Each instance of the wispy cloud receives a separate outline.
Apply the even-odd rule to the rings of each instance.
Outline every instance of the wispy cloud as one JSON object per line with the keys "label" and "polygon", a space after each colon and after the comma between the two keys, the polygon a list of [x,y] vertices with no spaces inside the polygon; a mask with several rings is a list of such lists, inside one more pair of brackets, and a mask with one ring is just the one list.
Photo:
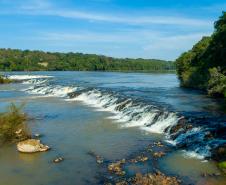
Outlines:
{"label": "wispy cloud", "polygon": [[[179,56],[183,52],[191,48],[193,44],[199,40],[205,35],[211,35],[207,32],[203,33],[190,34],[168,35],[164,33],[157,32],[139,31],[133,31],[133,30],[126,32],[104,33],[97,33],[86,31],[80,31],[76,33],[64,32],[41,33],[33,39],[37,42],[41,41],[49,44],[60,50],[62,45],[70,50],[75,49],[81,51],[85,51],[89,48],[91,52],[95,53],[101,45],[105,49],[103,54],[107,54],[118,57],[123,57],[123,55],[118,51],[118,54],[112,54],[117,50],[123,50],[124,54],[127,52],[127,57],[133,57],[137,58],[141,55],[145,58],[150,58],[151,55],[153,59],[154,58],[159,58],[171,60],[175,60],[175,56]],[[129,45],[134,46],[133,50],[128,49],[124,51],[126,45],[126,48]],[[138,51],[134,53],[134,48]],[[162,56],[166,56],[163,58]],[[91,47],[96,46],[93,48]]]}
{"label": "wispy cloud", "polygon": [[[180,53],[189,49],[204,35],[208,35],[212,32],[213,16],[202,16],[202,12],[193,16],[187,9],[183,14],[177,10],[173,9],[157,9],[145,11],[141,9],[136,9],[121,11],[111,10],[110,7],[97,9],[92,7],[85,8],[74,3],[70,7],[60,1],[46,0],[0,0],[0,14],[15,15],[23,15],[15,19],[16,16],[7,16],[11,21],[2,22],[6,25],[2,30],[10,36],[4,39],[4,34],[1,34],[2,47],[19,47],[40,49],[62,51],[78,51],[104,54],[119,57],[133,57],[156,58],[172,60],[176,58]],[[14,32],[8,33],[14,28],[21,28],[22,23],[26,23],[21,31],[14,35]],[[97,1],[101,4],[113,0],[86,0],[86,2]],[[210,7],[203,7],[202,10],[211,11]],[[63,7],[58,4],[59,2],[64,5]],[[7,26],[8,22],[11,26]]]}
{"label": "wispy cloud", "polygon": [[161,50],[174,50],[176,46],[178,48],[182,48],[184,49],[188,47],[191,47],[191,44],[196,42],[202,38],[204,36],[208,36],[211,34],[209,33],[197,33],[195,34],[194,34],[176,35],[168,37],[164,36],[156,38],[154,42],[150,43],[150,44],[145,46],[144,49],[148,51],[149,50],[154,50],[152,49]]}
{"label": "wispy cloud", "polygon": [[70,9],[65,9],[54,6],[50,1],[44,0],[29,0],[31,1],[26,1],[22,3],[18,6],[16,10],[9,10],[1,11],[0,13],[5,14],[22,14],[29,15],[54,16],[67,18],[74,19],[79,19],[89,21],[94,21],[112,23],[122,24],[129,25],[151,25],[155,24],[166,25],[192,26],[207,26],[212,24],[212,20],[208,20],[198,19],[180,16],[172,16],[168,15],[160,16],[153,15],[145,16],[141,14],[143,13],[138,12],[136,14],[128,12],[125,14],[118,12],[113,14],[111,13],[101,12],[103,13],[97,12],[85,11]]}
{"label": "wispy cloud", "polygon": [[107,33],[103,32],[96,32],[81,30],[83,31],[72,32],[74,33],[68,32],[53,32],[39,33],[39,34],[36,38],[36,39],[49,41],[60,42],[98,42],[107,43],[105,42],[112,43],[133,43],[137,42],[138,43],[145,42],[148,40],[160,37],[160,35],[158,32],[141,30],[136,31],[132,30],[128,30],[124,31]]}
{"label": "wispy cloud", "polygon": [[160,24],[167,25],[173,25],[194,26],[207,26],[211,24],[211,21],[207,20],[203,20],[187,18],[183,17],[162,16],[126,16],[120,15],[122,16],[116,16],[105,14],[101,14],[86,12],[77,11],[61,10],[48,10],[50,11],[37,12],[37,13],[62,17],[78,19],[83,19],[91,21],[101,21],[114,23],[118,23],[136,25]]}

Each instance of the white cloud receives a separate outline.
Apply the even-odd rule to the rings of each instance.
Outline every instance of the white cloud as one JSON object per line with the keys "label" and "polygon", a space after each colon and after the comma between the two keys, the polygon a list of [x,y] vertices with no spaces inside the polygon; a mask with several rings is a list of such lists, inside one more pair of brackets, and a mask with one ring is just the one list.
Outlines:
{"label": "white cloud", "polygon": [[178,57],[181,53],[191,49],[193,45],[199,41],[203,36],[208,36],[212,33],[197,33],[195,34],[178,35],[167,37],[165,36],[157,38],[148,44],[143,47],[143,50],[148,53],[151,53],[154,58],[162,58],[162,56],[167,56],[167,59],[172,60],[173,60]]}
{"label": "white cloud", "polygon": [[193,26],[207,26],[211,24],[212,22],[208,20],[203,20],[187,18],[182,17],[164,16],[132,16],[114,15],[116,16],[105,14],[101,14],[86,12],[79,11],[61,10],[48,10],[50,11],[37,12],[37,13],[62,17],[78,19],[83,19],[93,21],[99,21],[117,23],[127,24],[136,25],[160,24],[168,25],[172,25]]}
{"label": "white cloud", "polygon": [[173,60],[179,55],[183,52],[189,49],[198,41],[205,35],[210,35],[210,33],[202,33],[178,35],[168,35],[164,33],[156,32],[150,32],[146,30],[140,31],[131,30],[126,32],[104,33],[106,32],[99,33],[84,31],[79,31],[75,33],[58,32],[48,33],[42,33],[38,36],[34,38],[38,42],[48,43],[48,44],[60,49],[63,46],[71,50],[75,49],[81,51],[87,51],[85,50],[93,51],[93,53],[98,50],[103,51],[102,54],[109,54],[116,57],[131,57],[158,58],[162,59]]}
{"label": "white cloud", "polygon": [[[188,17],[180,16],[173,16],[169,12],[155,13],[151,11],[143,13],[140,10],[132,13],[127,10],[123,13],[116,14],[113,10],[107,12],[99,12],[84,10],[61,8],[47,0],[31,0],[17,1],[7,0],[11,3],[16,2],[16,6],[9,9],[0,6],[0,14],[4,14],[15,15],[15,14],[33,16],[49,16],[58,17],[75,20],[70,22],[79,23],[87,21],[102,23],[112,23],[110,24],[103,24],[103,28],[99,27],[100,24],[89,25],[90,31],[81,26],[80,31],[77,26],[65,27],[61,29],[57,26],[58,31],[50,31],[53,30],[57,30],[56,27],[48,27],[48,32],[45,27],[35,27],[36,31],[32,28],[28,26],[26,28],[31,30],[31,36],[23,35],[20,39],[27,42],[27,48],[31,47],[31,43],[35,43],[35,48],[39,44],[40,48],[38,49],[46,48],[69,51],[79,51],[97,53],[102,53],[108,55],[119,57],[133,57],[156,58],[167,59],[174,60],[180,53],[189,49],[204,35],[208,35],[211,33],[207,33],[211,28],[213,23],[211,20],[190,18],[194,16],[190,15]],[[92,0],[95,1],[109,1],[107,0]],[[0,3],[6,1],[6,0],[0,0]],[[20,36],[16,35],[13,39],[17,38]],[[19,43],[18,41],[13,44]],[[76,20],[81,20],[77,22]]]}
{"label": "white cloud", "polygon": [[145,42],[148,40],[156,38],[160,36],[158,32],[151,31],[137,30],[138,31],[130,30],[125,30],[127,31],[115,32],[108,33],[102,32],[81,31],[74,32],[72,33],[62,32],[42,33],[36,38],[38,39],[52,41],[75,42],[103,42],[122,43],[126,43]]}
{"label": "white cloud", "polygon": [[198,33],[194,34],[178,35],[167,37],[166,36],[160,37],[155,39],[155,41],[144,47],[144,50],[148,51],[153,50],[175,50],[175,48],[188,49],[193,44],[200,40],[203,36],[207,36],[211,34],[209,33]]}
{"label": "white cloud", "polygon": [[96,21],[100,22],[113,23],[129,25],[151,25],[155,24],[168,25],[191,26],[198,26],[196,27],[208,26],[212,24],[211,20],[198,19],[180,16],[176,16],[162,15],[164,16],[150,15],[144,16],[141,12],[137,12],[137,14],[130,12],[123,13],[115,12],[108,13],[104,12],[100,13],[88,11],[83,11],[79,10],[58,8],[54,4],[47,0],[28,0],[18,3],[17,9],[5,10],[0,12],[0,14],[14,14],[35,15],[54,16],[67,18],[74,19],[79,19],[89,21]]}

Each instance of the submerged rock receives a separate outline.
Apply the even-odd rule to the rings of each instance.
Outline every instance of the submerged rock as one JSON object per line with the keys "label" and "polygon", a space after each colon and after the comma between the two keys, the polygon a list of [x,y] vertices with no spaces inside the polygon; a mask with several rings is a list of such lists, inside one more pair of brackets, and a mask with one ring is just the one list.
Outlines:
{"label": "submerged rock", "polygon": [[79,96],[80,94],[81,96],[81,92],[71,92],[73,93],[69,93],[68,96],[71,98],[75,98]]}
{"label": "submerged rock", "polygon": [[159,172],[158,173],[152,174],[150,173],[143,175],[139,173],[133,178],[131,184],[136,185],[179,185],[180,183],[180,181],[175,177],[169,177],[164,175],[163,173]]}
{"label": "submerged rock", "polygon": [[163,147],[164,146],[161,141],[157,142],[154,142],[154,145],[158,147]]}
{"label": "submerged rock", "polygon": [[76,91],[74,92],[68,93],[69,98],[75,98],[81,95],[82,93],[87,92],[92,89],[90,89],[89,87],[89,89],[85,89]]}
{"label": "submerged rock", "polygon": [[90,154],[89,155],[96,158],[96,162],[99,164],[100,164],[104,163],[104,158],[102,156],[98,155],[94,152],[92,151],[90,151],[86,154]]}
{"label": "submerged rock", "polygon": [[114,185],[129,185],[128,182],[124,181],[119,181],[121,182],[118,182]]}
{"label": "submerged rock", "polygon": [[122,170],[122,165],[125,164],[126,160],[124,159],[121,160],[115,163],[110,163],[112,164],[108,165],[108,169],[111,173],[115,173],[116,175],[120,175],[121,176],[125,175],[125,171]]}
{"label": "submerged rock", "polygon": [[120,103],[120,104],[116,106],[115,110],[120,111],[126,107],[130,102],[131,104],[131,101],[129,100],[125,100],[125,101]]}
{"label": "submerged rock", "polygon": [[219,173],[202,173],[201,176],[204,177],[216,177],[222,175]]}
{"label": "submerged rock", "polygon": [[163,152],[156,152],[152,155],[156,158],[160,158],[164,156],[166,154]]}
{"label": "submerged rock", "polygon": [[128,161],[132,163],[144,162],[148,160],[149,158],[146,156],[141,155],[139,156],[135,157],[137,158],[131,159]]}
{"label": "submerged rock", "polygon": [[38,133],[37,133],[33,135],[35,136],[34,137],[38,138],[42,137],[42,135]]}
{"label": "submerged rock", "polygon": [[98,164],[102,164],[104,162],[104,158],[98,155],[96,157],[96,161]]}
{"label": "submerged rock", "polygon": [[58,158],[54,159],[53,162],[55,163],[59,163],[63,161],[65,159],[61,157]]}
{"label": "submerged rock", "polygon": [[226,161],[226,144],[219,146],[216,148],[212,150],[212,158],[217,161]]}
{"label": "submerged rock", "polygon": [[22,141],[17,144],[17,150],[20,152],[27,153],[42,152],[46,151],[50,149],[47,145],[44,145],[40,143],[40,140],[32,139],[27,139],[29,140]]}

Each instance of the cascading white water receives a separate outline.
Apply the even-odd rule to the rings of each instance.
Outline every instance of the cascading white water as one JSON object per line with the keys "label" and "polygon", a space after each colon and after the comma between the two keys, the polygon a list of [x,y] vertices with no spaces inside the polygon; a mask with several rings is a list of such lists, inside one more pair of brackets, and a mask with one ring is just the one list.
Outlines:
{"label": "cascading white water", "polygon": [[36,87],[38,86],[33,86],[29,88],[24,90],[25,91],[31,94],[37,94],[42,95],[46,97],[66,97],[68,94],[69,93],[76,91],[77,88],[75,87],[68,87],[58,86],[60,85],[56,86],[51,86],[51,85],[49,86],[42,86]]}
{"label": "cascading white water", "polygon": [[[89,106],[95,107],[99,111],[107,111],[112,113],[113,115],[107,118],[113,119],[118,122],[121,127],[136,127],[147,132],[165,134],[168,142],[176,146],[189,140],[192,142],[198,142],[202,143],[205,135],[201,128],[197,127],[179,134],[176,138],[172,140],[169,132],[172,127],[178,124],[180,117],[175,113],[160,109],[152,105],[148,105],[141,102],[136,102],[129,98],[121,97],[117,94],[110,92],[103,91],[96,89],[91,90],[79,87],[71,86],[67,86],[48,84],[50,76],[28,76],[23,76],[18,79],[24,79],[23,83],[31,86],[23,91],[32,94],[40,95],[43,97],[59,97],[63,98],[67,101],[80,101]],[[191,146],[190,150],[185,153],[187,156],[194,157],[201,159],[207,156],[211,155],[209,151],[211,149],[206,145]],[[73,93],[77,93],[74,98],[69,98],[69,93]],[[194,135],[194,141],[191,139]],[[16,78],[15,76],[10,79]]]}
{"label": "cascading white water", "polygon": [[[114,119],[117,121],[122,123],[121,126],[124,127],[138,127],[145,130],[152,132],[159,133],[164,133],[165,129],[176,124],[178,120],[178,116],[174,113],[164,112],[160,114],[161,111],[156,108],[156,107],[148,105],[136,104],[134,102],[127,100],[118,101],[117,97],[111,94],[103,94],[97,90],[93,90],[91,91],[85,92],[74,98],[70,101],[81,101],[102,111],[111,111],[114,115],[108,118]],[[117,110],[117,107],[121,106],[124,102],[125,105],[119,110]]]}
{"label": "cascading white water", "polygon": [[[101,111],[108,111],[114,114],[109,118],[114,120],[120,123],[121,127],[137,127],[148,132],[153,133],[165,134],[167,139],[169,143],[176,145],[185,142],[190,135],[198,135],[196,139],[202,144],[203,136],[202,131],[199,127],[195,127],[192,129],[184,133],[179,135],[175,140],[171,140],[169,131],[173,126],[177,125],[179,120],[181,119],[176,113],[160,110],[156,107],[151,105],[145,105],[141,103],[136,103],[129,99],[122,99],[120,102],[119,98],[111,93],[103,93],[98,90],[93,90],[84,92],[74,98],[70,99],[70,101],[80,101],[88,105],[96,108]],[[195,158],[202,159],[211,155],[209,151],[211,149],[205,145],[204,146],[200,146],[192,148],[192,150],[184,151],[184,152],[187,157],[191,157]]]}
{"label": "cascading white water", "polygon": [[12,75],[8,76],[9,79],[16,80],[24,80],[37,79],[52,78],[54,78],[52,76],[40,75]]}

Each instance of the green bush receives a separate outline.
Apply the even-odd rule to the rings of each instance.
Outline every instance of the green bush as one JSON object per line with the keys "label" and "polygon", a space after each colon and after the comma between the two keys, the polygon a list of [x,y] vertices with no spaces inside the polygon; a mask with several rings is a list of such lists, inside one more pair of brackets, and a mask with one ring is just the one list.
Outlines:
{"label": "green bush", "polygon": [[222,161],[224,162],[221,162],[217,165],[222,169],[226,169],[226,161]]}
{"label": "green bush", "polygon": [[198,43],[194,45],[192,49],[187,52],[183,53],[176,61],[176,66],[178,77],[181,83],[181,86],[186,87],[194,88],[204,90],[210,95],[216,97],[226,97],[226,92],[225,88],[226,84],[226,12],[223,12],[223,15],[219,19],[219,20],[215,22],[215,30],[211,37],[203,37]]}
{"label": "green bush", "polygon": [[221,161],[223,162],[219,162],[218,165],[219,169],[226,174],[226,161]]}
{"label": "green bush", "polygon": [[9,107],[7,112],[1,113],[0,114],[0,144],[2,144],[8,142],[15,142],[21,140],[27,139],[30,136],[28,128],[26,123],[27,119],[27,115],[22,112],[23,105],[19,106],[16,106],[16,105],[12,103]]}
{"label": "green bush", "polygon": [[212,96],[218,97],[218,96],[222,97],[220,96],[225,96],[226,98],[226,76],[219,71],[221,70],[216,68],[212,68],[209,70],[210,74],[210,79],[208,83],[208,94]]}

